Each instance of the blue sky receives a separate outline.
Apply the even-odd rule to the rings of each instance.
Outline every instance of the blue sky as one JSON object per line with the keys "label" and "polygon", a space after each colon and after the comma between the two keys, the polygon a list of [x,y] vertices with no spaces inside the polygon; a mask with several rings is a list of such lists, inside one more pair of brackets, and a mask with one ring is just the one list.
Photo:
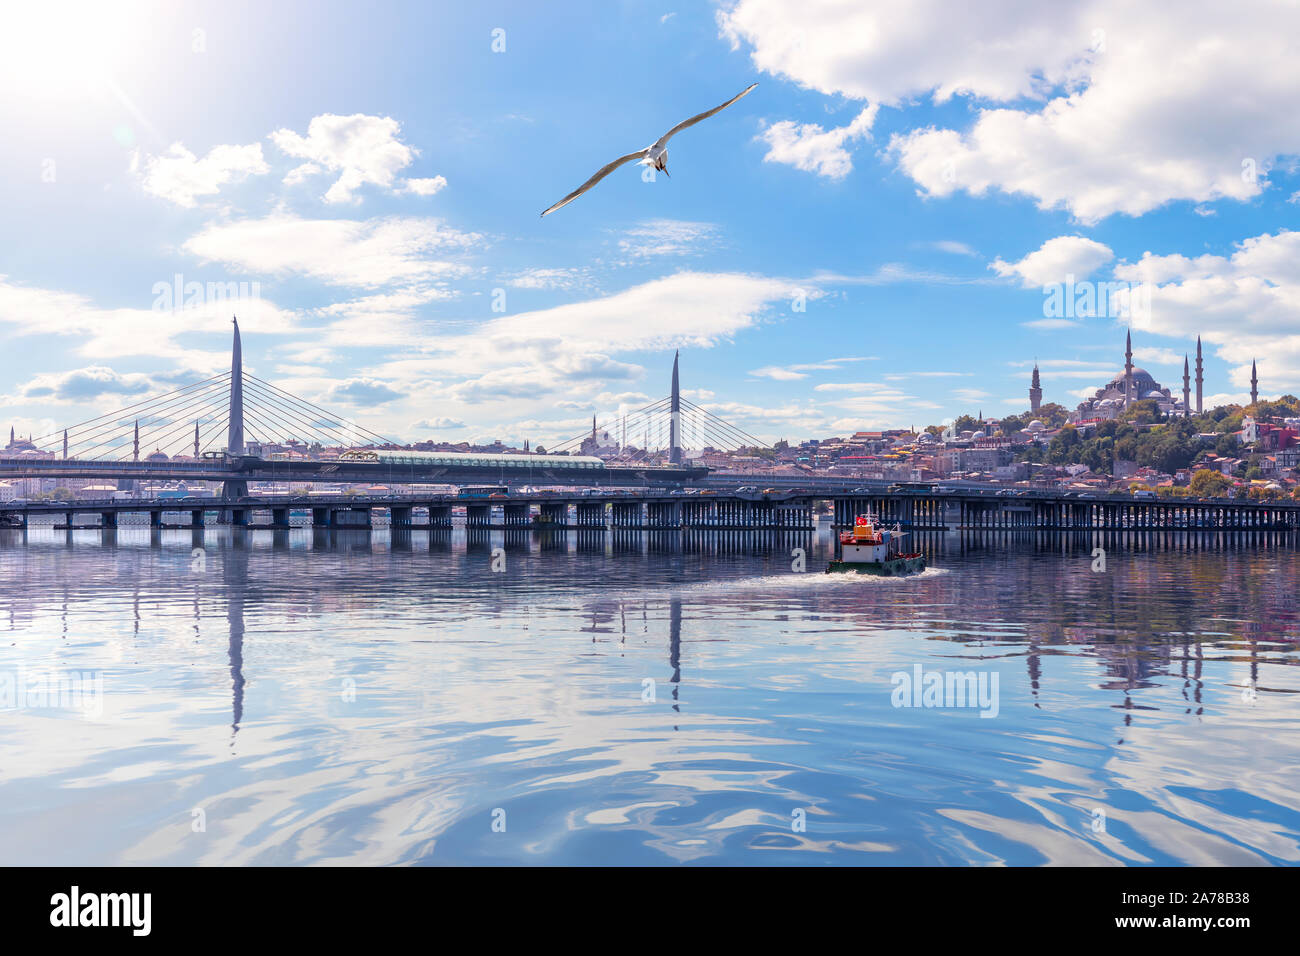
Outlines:
{"label": "blue sky", "polygon": [[[1025,410],[1031,363],[1041,364],[1046,399],[1071,406],[1119,370],[1125,328],[1132,324],[1139,365],[1179,389],[1182,355],[1203,335],[1210,400],[1244,400],[1251,358],[1258,358],[1263,394],[1300,391],[1300,234],[1292,233],[1300,200],[1300,67],[1284,46],[1300,29],[1294,5],[1132,4],[1091,0],[1062,9],[1004,0],[972,13],[953,3],[624,3],[600,4],[275,3],[58,5],[5,13],[0,48],[0,204],[0,391],[11,423],[39,434],[216,372],[228,361],[230,302],[160,303],[160,283],[257,283],[258,301],[238,303],[248,368],[260,376],[394,438],[550,442],[666,394],[673,350],[682,349],[683,385],[698,402],[764,439],[809,437]],[[651,142],[679,120],[722,102],[757,80],[754,93],[670,143],[667,180],[626,165],[574,203],[541,220],[538,214],[612,159]],[[1045,290],[1070,276],[1145,289],[1150,308],[1064,320],[1044,315]]]}

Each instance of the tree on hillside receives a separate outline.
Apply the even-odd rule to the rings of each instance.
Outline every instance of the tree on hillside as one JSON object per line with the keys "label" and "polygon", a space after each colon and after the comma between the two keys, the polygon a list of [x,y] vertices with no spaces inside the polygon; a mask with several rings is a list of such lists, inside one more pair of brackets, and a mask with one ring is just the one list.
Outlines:
{"label": "tree on hillside", "polygon": [[1222,496],[1226,490],[1232,486],[1231,480],[1214,469],[1198,469],[1193,473],[1189,486],[1189,493],[1195,497],[1215,497]]}

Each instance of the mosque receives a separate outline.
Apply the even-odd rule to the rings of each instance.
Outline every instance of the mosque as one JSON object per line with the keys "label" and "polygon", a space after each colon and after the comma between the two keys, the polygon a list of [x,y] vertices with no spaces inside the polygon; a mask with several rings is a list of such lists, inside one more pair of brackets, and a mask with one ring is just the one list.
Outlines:
{"label": "mosque", "polygon": [[[1131,337],[1131,331],[1126,335],[1125,368],[1092,396],[1081,403],[1070,417],[1071,421],[1116,418],[1135,402],[1148,399],[1155,400],[1162,414],[1189,417],[1193,412],[1198,415],[1203,413],[1203,359],[1201,341],[1198,335],[1195,366],[1195,405],[1192,404],[1190,362],[1185,355],[1181,398],[1174,394],[1170,388],[1162,386],[1148,371],[1133,364]],[[1035,364],[1029,392],[1031,413],[1036,414],[1041,401],[1042,391],[1038,368]],[[1255,366],[1252,362],[1251,399],[1253,405],[1258,399],[1258,382]]]}

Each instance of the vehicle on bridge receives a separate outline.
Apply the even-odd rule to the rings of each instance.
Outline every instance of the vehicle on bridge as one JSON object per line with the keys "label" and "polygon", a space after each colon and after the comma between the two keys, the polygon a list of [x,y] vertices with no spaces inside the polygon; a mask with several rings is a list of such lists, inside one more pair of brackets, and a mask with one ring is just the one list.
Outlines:
{"label": "vehicle on bridge", "polygon": [[858,515],[853,530],[839,535],[840,558],[830,561],[825,573],[848,572],[887,576],[901,576],[922,572],[926,567],[926,560],[923,554],[916,552],[905,552],[901,550],[902,538],[907,534],[899,529],[886,529],[879,527],[877,520],[872,515]]}
{"label": "vehicle on bridge", "polygon": [[464,486],[458,489],[457,497],[463,499],[490,499],[507,497],[510,492],[507,486]]}
{"label": "vehicle on bridge", "polygon": [[340,462],[398,465],[412,465],[424,467],[457,466],[461,467],[500,468],[505,470],[552,469],[578,469],[592,471],[606,470],[606,462],[598,457],[536,454],[505,454],[446,452],[423,452],[407,450],[364,450],[344,451],[339,457]]}

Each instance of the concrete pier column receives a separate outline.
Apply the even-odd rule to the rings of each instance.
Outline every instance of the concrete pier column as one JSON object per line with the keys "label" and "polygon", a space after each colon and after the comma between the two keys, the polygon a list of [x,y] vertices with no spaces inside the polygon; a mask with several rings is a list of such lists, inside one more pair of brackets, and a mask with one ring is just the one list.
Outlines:
{"label": "concrete pier column", "polygon": [[290,528],[289,513],[289,509],[286,507],[271,508],[273,527],[280,529]]}
{"label": "concrete pier column", "polygon": [[201,528],[205,527],[206,521],[206,512],[201,509],[192,509],[190,513],[190,521],[191,527],[197,528]]}

